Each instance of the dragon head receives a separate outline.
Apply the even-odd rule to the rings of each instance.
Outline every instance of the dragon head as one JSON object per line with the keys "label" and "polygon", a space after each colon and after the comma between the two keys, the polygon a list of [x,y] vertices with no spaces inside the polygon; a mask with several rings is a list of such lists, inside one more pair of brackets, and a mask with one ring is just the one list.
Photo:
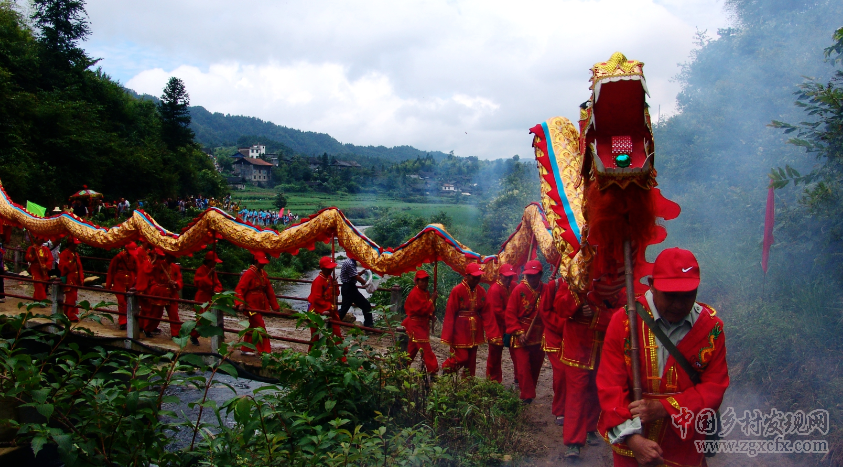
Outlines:
{"label": "dragon head", "polygon": [[582,173],[587,180],[595,180],[601,190],[615,183],[624,190],[631,182],[647,190],[656,185],[656,173],[653,165],[654,151],[653,135],[645,97],[648,92],[643,72],[644,63],[634,60],[629,60],[619,52],[615,52],[608,61],[595,64],[592,68],[591,98],[581,106],[580,125],[580,151],[583,157]]}

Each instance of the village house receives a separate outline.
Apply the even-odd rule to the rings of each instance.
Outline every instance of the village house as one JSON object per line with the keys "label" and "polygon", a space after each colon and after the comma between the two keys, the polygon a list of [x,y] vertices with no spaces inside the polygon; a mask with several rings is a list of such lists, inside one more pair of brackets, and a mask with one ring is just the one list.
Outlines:
{"label": "village house", "polygon": [[238,152],[244,156],[249,158],[256,159],[261,156],[266,154],[266,149],[265,145],[256,144],[249,147],[239,147]]}
{"label": "village house", "polygon": [[258,158],[243,157],[235,160],[232,165],[232,171],[234,175],[240,176],[241,179],[247,182],[251,182],[258,185],[267,186],[271,186],[272,180],[272,170],[273,164]]}
{"label": "village house", "polygon": [[446,183],[441,186],[441,191],[446,192],[456,192],[456,190],[455,185]]}

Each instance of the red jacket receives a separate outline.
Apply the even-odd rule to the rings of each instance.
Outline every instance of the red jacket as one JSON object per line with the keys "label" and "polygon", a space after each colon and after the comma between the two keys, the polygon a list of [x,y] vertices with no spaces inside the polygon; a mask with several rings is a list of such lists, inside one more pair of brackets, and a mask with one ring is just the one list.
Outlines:
{"label": "red jacket", "polygon": [[514,286],[512,282],[509,287],[504,287],[501,281],[499,280],[494,283],[492,283],[486,295],[486,301],[491,313],[494,317],[498,329],[502,331],[506,329],[505,320],[505,312],[509,296]]}
{"label": "red jacket", "polygon": [[84,281],[84,273],[79,255],[69,249],[65,249],[60,253],[58,269],[59,269],[61,275],[67,277],[66,283],[70,285],[83,285]]}
{"label": "red jacket", "polygon": [[311,287],[311,292],[308,297],[308,301],[310,305],[310,311],[323,315],[329,315],[334,319],[338,319],[335,299],[338,295],[339,290],[335,280],[332,276],[324,276],[321,272],[314,280]]}
{"label": "red jacket", "polygon": [[566,321],[563,336],[564,346],[559,359],[567,365],[583,369],[594,370],[599,359],[602,344],[606,329],[616,310],[602,307],[591,304],[592,316],[588,317],[584,315],[581,307],[571,293],[561,296],[557,294],[555,305],[556,310]]}
{"label": "red jacket", "polygon": [[546,352],[552,354],[557,354],[562,350],[563,334],[565,326],[567,320],[562,315],[557,305],[557,301],[563,302],[567,300],[574,300],[573,294],[569,290],[568,286],[564,279],[560,278],[545,285],[546,291],[543,295],[540,304],[540,314],[544,330],[542,345],[542,349]]}
{"label": "red jacket", "polygon": [[136,258],[125,250],[116,255],[111,261],[109,267],[106,280],[106,288],[113,289],[115,284],[122,288],[128,289],[134,286],[137,278],[138,267]]}
{"label": "red jacket", "polygon": [[472,290],[464,280],[452,289],[447,303],[441,338],[442,342],[455,348],[474,348],[487,341],[484,332],[489,336],[489,342],[500,343],[502,337],[491,310],[486,305],[486,291],[479,284]]}
{"label": "red jacket", "polygon": [[209,302],[215,293],[219,293],[223,291],[223,287],[217,276],[216,270],[203,264],[196,271],[194,275],[194,285],[197,289],[197,290],[194,300],[203,303]]}
{"label": "red jacket", "polygon": [[423,291],[417,287],[413,287],[405,301],[404,307],[407,317],[402,322],[411,341],[416,342],[429,342],[429,328],[430,318],[434,312],[434,304],[428,291]]}
{"label": "red jacket", "polygon": [[[697,432],[692,423],[688,428],[686,439],[682,439],[680,430],[671,422],[670,415],[678,414],[681,408],[686,408],[696,415],[704,409],[718,409],[729,383],[723,322],[717,317],[714,309],[701,303],[703,309],[690,331],[678,344],[677,348],[700,374],[701,384],[694,385],[689,377],[676,363],[672,356],[668,357],[662,374],[658,374],[658,357],[654,343],[655,337],[639,318],[638,325],[641,379],[645,398],[659,400],[668,413],[667,418],[644,424],[644,436],[658,441],[663,451],[663,457],[668,465],[700,465],[703,454],[697,452],[693,440],[702,440],[705,436]],[[632,418],[628,406],[631,401],[631,361],[628,350],[629,322],[625,311],[619,310],[613,316],[607,330],[596,381],[602,411],[597,428],[605,438],[608,430]],[[622,455],[632,455],[626,444],[613,445],[614,451]],[[638,300],[650,311],[643,297]]]}
{"label": "red jacket", "polygon": [[48,275],[53,259],[51,251],[48,247],[41,245],[31,245],[27,250],[25,256],[25,260],[30,263],[29,271],[33,278],[37,280],[48,280]]}
{"label": "red jacket", "polygon": [[[146,271],[149,282],[146,294],[158,297],[162,297],[177,298],[179,290],[183,289],[183,281],[180,266],[169,262],[159,259],[154,263],[147,263],[147,267]],[[172,302],[157,299],[149,299],[153,305],[165,305]]]}
{"label": "red jacket", "polygon": [[[235,289],[237,297],[244,302],[247,308],[267,311],[270,307],[276,311],[280,309],[279,305],[273,289],[265,271],[252,265],[242,275]],[[246,312],[250,315],[255,312]]]}
{"label": "red jacket", "polygon": [[537,345],[541,344],[543,333],[543,327],[539,313],[539,306],[542,295],[548,289],[542,283],[537,290],[533,290],[524,280],[515,287],[509,297],[505,316],[507,333],[513,335],[510,346],[515,349],[523,346],[514,337],[530,331],[525,346]]}

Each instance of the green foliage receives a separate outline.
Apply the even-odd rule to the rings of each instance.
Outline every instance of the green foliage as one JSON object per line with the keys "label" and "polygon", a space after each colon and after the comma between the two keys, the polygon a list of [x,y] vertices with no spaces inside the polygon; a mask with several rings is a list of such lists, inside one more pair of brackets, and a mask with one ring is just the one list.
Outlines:
{"label": "green foliage", "polygon": [[48,207],[65,205],[68,195],[86,185],[103,193],[107,199],[127,198],[132,200],[148,196],[162,198],[203,192],[206,196],[219,196],[225,192],[226,186],[208,158],[193,147],[183,147],[176,151],[169,150],[161,137],[162,124],[154,103],[134,98],[118,83],[99,70],[89,70],[93,63],[77,45],[87,32],[83,1],[45,0],[35,3],[33,22],[40,28],[37,37],[11,2],[0,3],[0,120],[6,123],[0,127],[0,138],[7,143],[0,159],[0,177],[8,194],[15,200],[30,200]]}
{"label": "green foliage", "polygon": [[396,247],[408,240],[414,235],[421,231],[428,223],[423,218],[399,211],[389,211],[386,215],[377,219],[367,231],[367,236],[384,248],[391,247]]}
{"label": "green foliage", "polygon": [[171,150],[193,144],[194,132],[189,128],[191,120],[189,109],[189,95],[182,80],[176,77],[171,77],[165,87],[160,100],[157,105],[158,111],[161,118],[161,126],[162,138],[167,147]]}
{"label": "green foliage", "polygon": [[288,201],[283,192],[279,192],[276,196],[274,202],[275,207],[279,209],[286,207]]}

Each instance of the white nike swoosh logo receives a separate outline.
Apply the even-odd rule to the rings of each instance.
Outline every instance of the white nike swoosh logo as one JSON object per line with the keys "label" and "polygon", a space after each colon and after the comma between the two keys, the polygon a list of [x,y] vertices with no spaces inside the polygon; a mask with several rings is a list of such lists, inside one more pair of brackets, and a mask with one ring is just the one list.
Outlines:
{"label": "white nike swoosh logo", "polygon": [[685,273],[689,272],[689,271],[694,268],[692,267],[690,267],[686,268],[682,268],[682,272]]}

